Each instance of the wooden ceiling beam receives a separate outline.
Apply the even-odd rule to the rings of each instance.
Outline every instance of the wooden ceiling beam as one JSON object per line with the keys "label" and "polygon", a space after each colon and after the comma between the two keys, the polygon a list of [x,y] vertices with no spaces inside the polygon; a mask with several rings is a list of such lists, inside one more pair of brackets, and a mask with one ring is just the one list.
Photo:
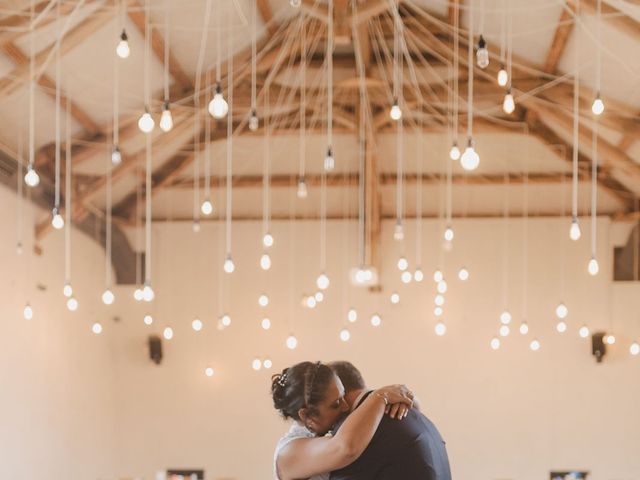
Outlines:
{"label": "wooden ceiling beam", "polygon": [[[186,92],[192,90],[193,86],[191,79],[183,70],[174,54],[169,50],[168,55],[169,71],[171,75],[181,88],[182,92]],[[144,38],[146,37],[147,17],[147,13],[137,0],[132,3],[136,8],[128,9],[127,14]],[[164,65],[165,61],[165,40],[160,32],[157,29],[151,28],[151,47],[157,59]]]}
{"label": "wooden ceiling beam", "polygon": [[575,0],[565,0],[565,5],[559,18],[552,43],[547,55],[544,65],[545,72],[552,74],[556,72],[558,64],[563,54],[573,29],[575,25],[574,16],[577,10]]}
{"label": "wooden ceiling beam", "polygon": [[278,29],[273,20],[273,13],[270,5],[268,0],[256,0],[258,9],[261,17],[270,35],[275,35]]}

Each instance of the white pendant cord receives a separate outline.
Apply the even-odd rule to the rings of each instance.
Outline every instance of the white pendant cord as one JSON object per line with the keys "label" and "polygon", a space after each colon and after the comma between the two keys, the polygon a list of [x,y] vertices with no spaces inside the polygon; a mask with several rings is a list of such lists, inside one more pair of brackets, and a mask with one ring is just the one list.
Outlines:
{"label": "white pendant cord", "polygon": [[71,232],[72,220],[71,216],[72,196],[72,167],[71,134],[70,101],[67,96],[66,105],[65,138],[65,229],[64,234],[65,250],[64,273],[66,285],[71,283]]}
{"label": "white pendant cord", "polygon": [[229,40],[227,45],[228,51],[228,103],[229,109],[227,117],[227,148],[226,171],[226,252],[227,256],[231,257],[232,231],[232,169],[233,147],[233,89],[233,77],[234,73],[233,68],[232,42]]}
{"label": "white pendant cord", "polygon": [[602,64],[602,39],[601,35],[602,13],[601,14],[602,6],[602,0],[596,0],[596,34],[597,38],[596,63],[596,89],[597,95],[600,95],[601,86]]}
{"label": "white pendant cord", "polygon": [[221,82],[221,58],[222,54],[221,41],[221,15],[222,3],[221,0],[218,4],[219,6],[218,11],[216,17],[216,83],[218,86]]}
{"label": "white pendant cord", "polygon": [[507,66],[508,88],[510,90],[512,86],[512,69],[513,61],[512,63],[513,45],[513,19],[510,2],[507,2]]}
{"label": "white pendant cord", "polygon": [[306,33],[304,26],[303,18],[301,15],[300,20],[301,50],[300,73],[301,88],[300,97],[300,144],[299,167],[299,177],[304,180],[306,167],[306,82],[307,44]]}
{"label": "white pendant cord", "polygon": [[144,62],[144,95],[145,111],[150,112],[151,103],[150,84],[150,65],[151,61],[150,56],[150,44],[151,34],[150,30],[151,28],[149,12],[149,0],[145,0],[144,13],[145,11],[145,39]]}
{"label": "white pendant cord", "polygon": [[[120,84],[119,75],[119,61],[117,55],[114,59],[113,75],[114,75],[113,103],[113,126],[112,137],[113,149],[119,148],[119,82]],[[118,28],[116,23],[116,29]]]}
{"label": "white pendant cord", "polygon": [[[365,74],[364,63],[361,51],[360,39],[358,35],[354,35],[355,52],[359,83],[359,131],[358,174],[358,236],[359,258],[359,268],[364,268],[366,264],[365,213],[366,192],[365,187],[366,155],[367,141],[366,134],[367,102],[367,91],[365,83]],[[352,2],[352,25],[353,31],[357,31],[357,2]]]}
{"label": "white pendant cord", "polygon": [[528,309],[528,282],[529,260],[529,173],[528,169],[529,159],[528,153],[523,164],[524,173],[523,171],[523,257],[523,291],[522,295],[523,299],[523,319],[527,319]]}
{"label": "white pendant cord", "polygon": [[[60,64],[61,60],[59,47],[58,49],[57,47],[55,57],[55,80],[56,84],[55,93],[55,171],[55,197],[54,206],[57,214],[60,214],[61,167],[61,91]],[[59,26],[60,15],[59,1],[56,6],[56,13],[58,26]],[[60,35],[60,28],[58,27],[58,30],[57,34]]]}
{"label": "white pendant cord", "polygon": [[[210,116],[204,115],[205,129],[205,144],[204,148],[205,156],[204,170],[205,176],[204,195],[205,201],[211,201],[211,168],[212,162],[211,153],[211,121]],[[209,104],[211,93],[211,89],[207,88],[205,99],[205,105]],[[208,70],[205,75],[205,84],[209,86],[210,80],[210,73]],[[199,110],[196,114],[199,115]]]}
{"label": "white pendant cord", "polygon": [[503,302],[504,308],[507,309],[509,302],[509,272],[510,238],[509,232],[510,216],[509,208],[510,208],[509,196],[510,182],[510,174],[507,166],[505,166],[504,183],[504,193],[503,222]]}
{"label": "white pendant cord", "polygon": [[[401,116],[397,121],[396,144],[396,225],[402,225],[404,208],[403,207],[403,200],[404,194],[403,190],[404,168],[403,145],[404,138],[403,123],[403,118]],[[400,97],[402,93],[402,58],[399,54],[400,42],[399,38],[400,34],[401,22],[399,12],[397,6],[397,0],[393,0],[394,14],[394,56],[393,60],[394,68],[394,101],[400,102]],[[404,249],[404,242],[402,242],[401,249]]]}
{"label": "white pendant cord", "polygon": [[252,51],[251,64],[251,107],[252,113],[256,112],[257,106],[257,5],[258,1],[252,1],[252,42],[251,47]]}
{"label": "white pendant cord", "polygon": [[145,282],[149,286],[151,281],[152,242],[151,242],[152,202],[152,142],[151,135],[145,135],[146,141],[146,175],[145,198]]}
{"label": "white pendant cord", "polygon": [[597,242],[597,180],[598,164],[599,160],[598,155],[598,120],[595,118],[592,134],[592,161],[591,196],[591,254],[592,258],[596,258]]}
{"label": "white pendant cord", "polygon": [[[16,217],[16,247],[18,255],[22,254],[24,249],[23,240],[23,178],[24,152],[22,129],[20,129],[18,135],[18,157],[19,161],[18,172],[16,176],[17,188]],[[23,123],[23,118],[21,114],[20,125]]]}
{"label": "white pendant cord", "polygon": [[[29,49],[30,53],[29,66],[30,83],[29,81],[29,167],[33,170],[35,159],[35,57],[34,34],[33,21],[31,24],[29,35]],[[31,0],[30,15],[31,19],[34,19],[35,0]]]}
{"label": "white pendant cord", "polygon": [[112,165],[110,152],[108,152],[106,165],[107,167],[106,178],[106,233],[105,248],[106,252],[105,267],[105,280],[106,288],[110,290],[112,281],[111,276],[112,238]]}
{"label": "white pendant cord", "polygon": [[473,89],[474,67],[475,63],[473,57],[474,38],[473,29],[473,23],[474,19],[473,12],[473,2],[471,2],[469,8],[469,34],[468,41],[468,88],[467,111],[467,135],[469,140],[472,140],[473,128]]}
{"label": "white pendant cord", "polygon": [[[417,165],[417,181],[416,208],[416,267],[421,269],[422,257],[422,250],[423,206],[423,169],[424,147],[424,115],[421,115],[419,123],[418,156],[416,161]],[[452,164],[449,160],[448,165]]]}
{"label": "white pendant cord", "polygon": [[[454,20],[454,50],[453,54],[454,82],[453,105],[453,141],[458,142],[459,118],[459,85],[460,63],[460,50],[459,46],[460,28],[459,22],[460,20],[460,3],[456,1],[454,4],[455,13]],[[423,129],[421,129],[421,134],[423,133]]]}
{"label": "white pendant cord", "polygon": [[334,0],[328,0],[328,28],[327,51],[327,134],[328,148],[333,149],[333,73],[334,31]]}
{"label": "white pendant cord", "polygon": [[270,173],[271,151],[271,120],[269,116],[270,114],[270,86],[266,86],[265,99],[265,135],[264,139],[265,145],[265,154],[263,164],[263,237],[269,232],[269,221],[270,207],[269,203],[270,199]]}
{"label": "white pendant cord", "polygon": [[170,5],[170,0],[165,0],[165,26],[164,49],[164,70],[163,74],[164,78],[164,102],[168,105],[170,98],[169,85],[170,83],[169,70],[170,56],[169,58],[170,46],[170,36],[171,30],[169,25],[170,19],[169,11]]}
{"label": "white pendant cord", "polygon": [[[136,244],[135,259],[136,283],[139,287],[142,283],[142,258],[139,245],[140,246],[142,242],[141,235],[141,217],[142,195],[142,187],[141,182],[136,182],[136,204],[135,213],[136,217],[135,222],[135,230]],[[142,165],[138,164],[135,171],[138,179],[142,177]]]}
{"label": "white pendant cord", "polygon": [[500,42],[500,60],[501,66],[504,66],[506,58],[506,40],[507,32],[506,34],[507,24],[507,16],[508,0],[502,0],[502,13],[501,17]]}
{"label": "white pendant cord", "polygon": [[580,42],[576,42],[574,52],[575,69],[573,83],[573,124],[572,167],[572,221],[577,221],[578,215],[578,184],[579,148],[579,96],[580,92],[579,49]]}

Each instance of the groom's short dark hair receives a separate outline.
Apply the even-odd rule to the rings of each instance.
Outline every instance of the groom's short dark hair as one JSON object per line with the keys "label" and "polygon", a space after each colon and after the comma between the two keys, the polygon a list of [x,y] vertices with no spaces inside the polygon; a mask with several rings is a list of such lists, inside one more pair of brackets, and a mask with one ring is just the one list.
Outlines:
{"label": "groom's short dark hair", "polygon": [[346,392],[357,390],[365,389],[366,385],[360,371],[351,363],[347,361],[337,361],[331,362],[328,365],[340,379],[344,387]]}

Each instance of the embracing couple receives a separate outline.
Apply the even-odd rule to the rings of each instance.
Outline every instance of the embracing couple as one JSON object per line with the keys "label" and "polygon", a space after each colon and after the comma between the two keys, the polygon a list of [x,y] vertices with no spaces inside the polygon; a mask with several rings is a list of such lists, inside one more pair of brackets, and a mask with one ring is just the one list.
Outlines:
{"label": "embracing couple", "polygon": [[421,413],[412,392],[405,385],[393,385],[369,391],[358,369],[349,362],[320,363],[301,362],[272,377],[272,394],[274,405],[283,417],[294,421],[290,429],[278,442],[274,456],[274,479],[279,480],[309,479],[314,480],[451,480],[451,475],[445,444],[434,424]]}

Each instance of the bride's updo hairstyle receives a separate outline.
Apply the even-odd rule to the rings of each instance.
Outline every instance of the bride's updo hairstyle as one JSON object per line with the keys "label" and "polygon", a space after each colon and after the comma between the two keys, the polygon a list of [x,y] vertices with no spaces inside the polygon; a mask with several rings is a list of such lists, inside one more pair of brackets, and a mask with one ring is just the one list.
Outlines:
{"label": "bride's updo hairstyle", "polygon": [[284,419],[292,418],[297,421],[301,420],[298,413],[300,409],[306,408],[309,416],[317,415],[317,405],[323,401],[328,386],[334,378],[334,373],[331,368],[320,362],[301,362],[283,370],[280,374],[273,375],[271,389],[274,406],[280,413]]}

